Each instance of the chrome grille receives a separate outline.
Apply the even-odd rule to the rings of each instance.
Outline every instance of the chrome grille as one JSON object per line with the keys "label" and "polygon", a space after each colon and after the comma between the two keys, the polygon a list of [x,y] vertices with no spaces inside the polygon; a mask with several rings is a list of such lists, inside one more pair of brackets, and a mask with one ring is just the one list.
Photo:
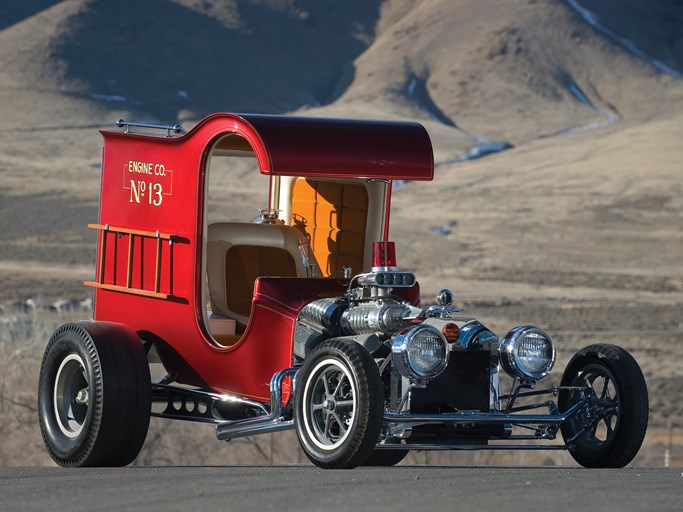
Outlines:
{"label": "chrome grille", "polygon": [[490,382],[490,368],[491,354],[485,350],[475,352],[452,352],[447,368],[437,377],[429,382],[425,389],[414,389],[411,398],[411,412],[418,413],[449,413],[461,411],[472,411],[489,412]]}

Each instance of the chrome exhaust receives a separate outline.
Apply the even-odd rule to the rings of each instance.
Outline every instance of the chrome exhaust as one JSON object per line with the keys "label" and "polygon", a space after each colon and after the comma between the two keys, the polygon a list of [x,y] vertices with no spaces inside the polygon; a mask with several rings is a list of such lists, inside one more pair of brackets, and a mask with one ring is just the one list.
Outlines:
{"label": "chrome exhaust", "polygon": [[231,439],[253,435],[288,430],[294,428],[294,421],[288,413],[289,419],[285,415],[285,408],[282,403],[282,384],[285,378],[289,377],[293,377],[292,390],[292,401],[295,388],[296,376],[299,368],[288,368],[278,372],[271,378],[270,387],[270,397],[271,409],[270,414],[257,417],[240,420],[222,422],[216,426],[216,435],[219,440],[224,441],[230,441]]}

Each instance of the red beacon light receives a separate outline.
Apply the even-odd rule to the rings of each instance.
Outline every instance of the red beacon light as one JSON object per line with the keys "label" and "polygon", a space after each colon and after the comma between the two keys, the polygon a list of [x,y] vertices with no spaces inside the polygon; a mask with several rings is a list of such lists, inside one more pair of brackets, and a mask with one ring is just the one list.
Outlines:
{"label": "red beacon light", "polygon": [[373,272],[384,270],[385,271],[398,271],[395,246],[395,242],[385,241],[373,242],[373,259],[372,268]]}
{"label": "red beacon light", "polygon": [[372,272],[368,274],[361,274],[358,279],[358,284],[362,286],[369,286],[383,288],[406,287],[411,287],[415,285],[416,281],[414,274],[410,272],[398,272],[396,261],[396,254],[394,242],[381,241],[383,242],[373,242],[373,251]]}

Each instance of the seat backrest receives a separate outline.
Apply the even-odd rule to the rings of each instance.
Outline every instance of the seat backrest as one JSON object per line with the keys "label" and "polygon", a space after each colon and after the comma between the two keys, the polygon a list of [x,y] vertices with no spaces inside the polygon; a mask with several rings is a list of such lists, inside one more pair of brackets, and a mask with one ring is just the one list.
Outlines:
{"label": "seat backrest", "polygon": [[292,223],[305,233],[310,240],[312,251],[320,265],[320,270],[324,276],[342,276],[344,266],[350,266],[356,272],[363,271],[364,266],[369,201],[366,187],[361,184],[326,181],[298,178],[293,185],[291,211]]}
{"label": "seat backrest", "polygon": [[304,264],[299,251],[299,238],[305,237],[298,229],[292,226],[272,224],[234,223],[210,223],[207,235],[207,276],[212,312],[234,319],[245,326],[250,315],[255,279],[264,276],[293,277],[306,277],[308,270]]}

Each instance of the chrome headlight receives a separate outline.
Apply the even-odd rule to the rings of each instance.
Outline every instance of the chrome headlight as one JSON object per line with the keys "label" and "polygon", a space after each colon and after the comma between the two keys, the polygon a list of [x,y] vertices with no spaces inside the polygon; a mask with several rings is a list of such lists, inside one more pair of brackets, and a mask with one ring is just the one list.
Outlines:
{"label": "chrome headlight", "polygon": [[396,367],[401,374],[414,380],[423,381],[431,379],[439,375],[447,366],[449,355],[448,344],[444,336],[439,330],[432,326],[424,324],[420,324],[397,336],[392,347],[392,359]]}
{"label": "chrome headlight", "polygon": [[555,345],[551,337],[543,330],[534,326],[518,326],[509,331],[499,348],[499,356],[502,367],[510,376],[526,381],[536,381],[546,376],[553,367],[555,360]]}

